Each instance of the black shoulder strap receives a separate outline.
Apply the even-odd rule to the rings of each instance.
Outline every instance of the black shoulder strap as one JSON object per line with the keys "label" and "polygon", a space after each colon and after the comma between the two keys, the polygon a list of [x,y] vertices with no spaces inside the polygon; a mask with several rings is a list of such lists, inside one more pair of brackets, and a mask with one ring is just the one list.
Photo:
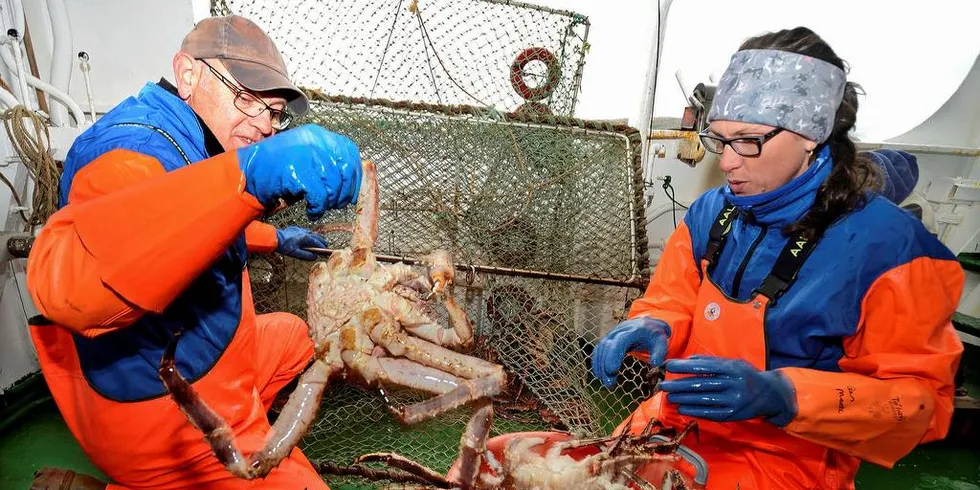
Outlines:
{"label": "black shoulder strap", "polygon": [[709,238],[704,257],[708,262],[709,267],[714,265],[731,230],[731,225],[737,215],[736,206],[726,203],[713,222],[709,232]]}
{"label": "black shoulder strap", "polygon": [[164,136],[175,148],[181,156],[187,165],[191,165],[192,163],[185,153],[176,141],[171,135],[161,128],[147,124],[132,122],[124,122],[111,125],[113,126],[141,127],[153,130]]}
{"label": "black shoulder strap", "polygon": [[795,280],[805,261],[815,247],[818,238],[807,239],[798,234],[791,237],[780,253],[771,271],[754,292],[768,297],[770,302],[774,301],[787,291]]}
{"label": "black shoulder strap", "polygon": [[54,323],[50,320],[42,315],[39,314],[29,318],[27,323],[31,326],[44,326],[53,325]]}

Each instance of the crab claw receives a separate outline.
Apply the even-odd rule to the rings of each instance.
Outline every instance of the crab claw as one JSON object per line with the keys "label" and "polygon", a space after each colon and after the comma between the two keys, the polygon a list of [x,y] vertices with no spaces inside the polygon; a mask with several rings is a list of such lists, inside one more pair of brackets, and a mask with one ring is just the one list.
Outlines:
{"label": "crab claw", "polygon": [[436,250],[421,258],[421,262],[427,269],[427,271],[433,285],[432,292],[434,295],[443,296],[447,290],[451,290],[454,281],[455,273],[455,268],[451,258],[448,252],[444,250]]}

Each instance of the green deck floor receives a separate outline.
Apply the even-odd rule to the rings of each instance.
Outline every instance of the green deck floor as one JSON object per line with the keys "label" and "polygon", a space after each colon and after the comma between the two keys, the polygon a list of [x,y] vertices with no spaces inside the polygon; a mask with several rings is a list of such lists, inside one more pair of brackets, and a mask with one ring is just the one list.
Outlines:
{"label": "green deck floor", "polygon": [[60,414],[52,403],[46,403],[35,408],[34,413],[24,419],[22,424],[8,429],[0,435],[0,490],[27,490],[33,478],[33,472],[43,466],[70,468],[76,471],[105,479],[104,473],[95,468],[68,430]]}
{"label": "green deck floor", "polygon": [[[0,490],[27,490],[34,471],[42,466],[64,467],[104,478],[101,472],[94,468],[70,434],[53,404],[47,403],[37,407],[32,415],[19,425],[8,429],[0,435]],[[980,449],[970,449],[927,446],[918,449],[904,459],[892,471],[866,465],[858,472],[858,489],[971,490],[980,490]],[[333,486],[339,490],[344,486]]]}

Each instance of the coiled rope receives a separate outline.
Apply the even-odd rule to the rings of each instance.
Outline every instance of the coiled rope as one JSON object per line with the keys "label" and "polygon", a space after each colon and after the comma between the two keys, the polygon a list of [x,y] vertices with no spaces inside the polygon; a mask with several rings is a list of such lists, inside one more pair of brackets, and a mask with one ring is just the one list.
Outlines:
{"label": "coiled rope", "polygon": [[[25,222],[25,231],[33,232],[36,228],[44,224],[47,220],[58,208],[60,175],[57,165],[48,150],[50,146],[50,136],[46,122],[36,113],[23,105],[18,105],[5,111],[1,115],[7,135],[14,149],[27,168],[35,184],[33,196],[32,211],[29,217],[21,210],[20,214]],[[23,207],[22,201],[14,186],[7,178],[0,174],[4,183],[9,187],[18,206]],[[32,128],[28,126],[27,120],[31,122]]]}

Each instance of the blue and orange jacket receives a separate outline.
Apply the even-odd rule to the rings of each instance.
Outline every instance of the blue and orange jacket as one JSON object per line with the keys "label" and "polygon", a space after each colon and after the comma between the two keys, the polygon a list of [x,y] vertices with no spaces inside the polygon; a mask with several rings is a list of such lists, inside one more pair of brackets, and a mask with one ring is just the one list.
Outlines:
{"label": "blue and orange jacket", "polygon": [[28,287],[40,312],[48,319],[71,330],[83,374],[91,388],[110,401],[133,402],[158,397],[166,392],[156,372],[164,349],[177,330],[184,331],[176,353],[178,368],[191,380],[198,380],[215,364],[239,328],[244,302],[252,302],[243,282],[247,251],[269,252],[276,248],[275,227],[256,221],[264,208],[244,190],[244,180],[234,152],[223,153],[219,143],[189,106],[177,96],[166,81],[146,85],[137,96],[127,98],[77,138],[67,156],[60,189],[61,208],[40,231],[28,263]]}
{"label": "blue and orange jacket", "polygon": [[[866,204],[834,222],[819,241],[791,286],[766,312],[764,333],[767,369],[779,369],[791,380],[797,393],[798,415],[783,429],[796,436],[884,466],[890,467],[919,443],[944,438],[951,419],[954,390],[954,376],[964,349],[951,323],[964,283],[964,274],[955,256],[911,215],[879,195],[870,195]],[[788,240],[781,228],[800,219],[814,203],[819,186],[830,174],[832,162],[826,146],[815,163],[802,175],[775,191],[752,197],[733,196],[726,188],[712,189],[697,199],[669,240],[645,295],[633,303],[629,317],[648,315],[668,322],[672,330],[667,358],[682,354],[690,334],[695,303],[702,280],[699,265],[707,247],[709,229],[726,202],[737,205],[738,213],[710,279],[732,300],[747,301],[769,272]],[[861,410],[839,410],[849,390],[861,390],[869,404]],[[897,396],[906,397],[905,411],[897,414],[890,402]]]}

